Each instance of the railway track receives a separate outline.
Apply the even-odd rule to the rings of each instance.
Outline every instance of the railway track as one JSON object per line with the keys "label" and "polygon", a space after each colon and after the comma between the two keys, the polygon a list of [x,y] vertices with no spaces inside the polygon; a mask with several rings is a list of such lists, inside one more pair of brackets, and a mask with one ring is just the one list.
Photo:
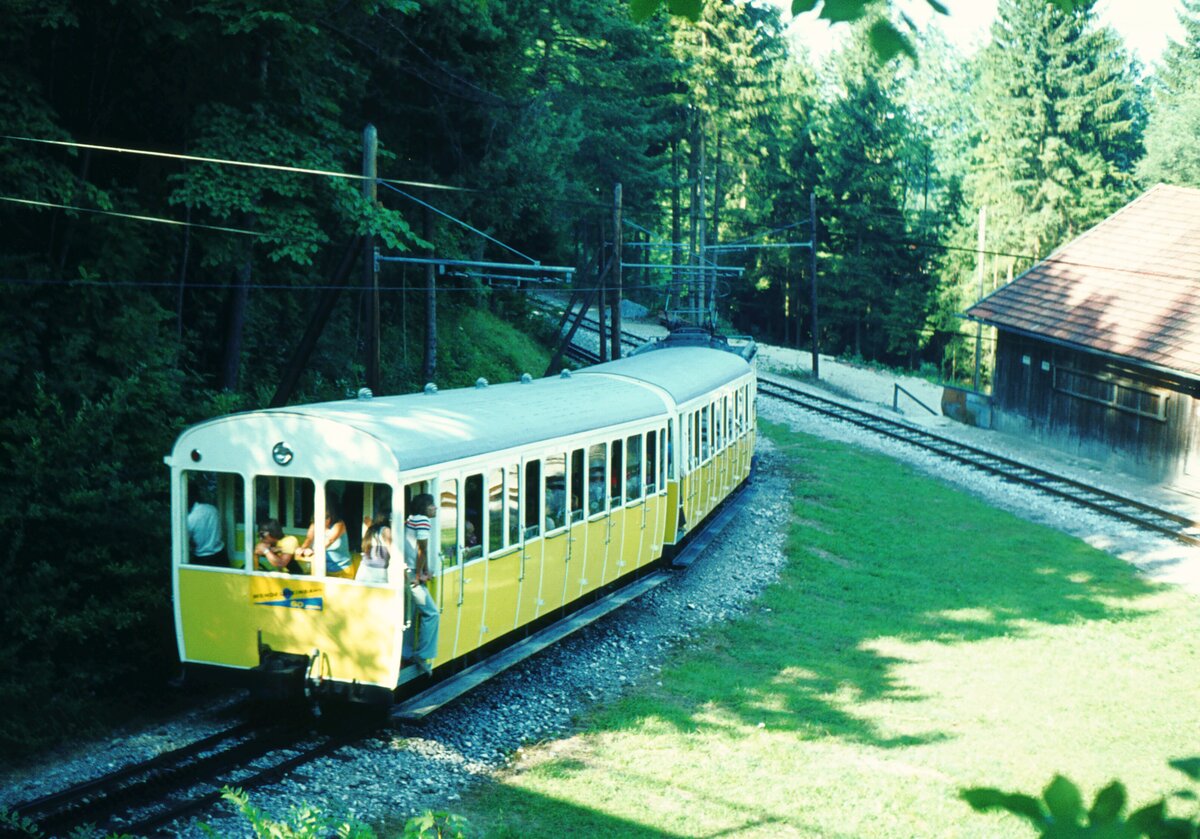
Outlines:
{"label": "railway track", "polygon": [[1084,508],[1123,520],[1192,545],[1200,545],[1200,523],[1167,510],[1099,489],[1075,480],[938,435],[902,422],[878,416],[776,381],[759,377],[758,394],[784,401],[808,411],[855,425],[881,435],[896,439],[951,460],[1010,481],[1074,503]]}
{"label": "railway track", "polygon": [[329,754],[349,742],[345,737],[311,737],[298,727],[277,726],[267,729],[256,723],[246,722],[140,763],[12,807],[9,811],[19,818],[36,824],[44,837],[70,836],[80,828],[92,827],[102,835],[152,836],[169,823],[201,813],[218,803],[226,786],[247,790],[278,781],[294,769]]}

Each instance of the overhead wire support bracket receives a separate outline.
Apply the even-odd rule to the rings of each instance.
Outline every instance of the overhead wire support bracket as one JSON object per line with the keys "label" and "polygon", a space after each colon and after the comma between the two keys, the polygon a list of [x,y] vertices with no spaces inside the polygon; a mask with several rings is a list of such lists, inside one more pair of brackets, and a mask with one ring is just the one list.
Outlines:
{"label": "overhead wire support bracket", "polygon": [[495,262],[429,257],[418,257],[386,256],[380,255],[376,258],[381,262],[391,262],[432,265],[438,266],[443,272],[448,267],[455,267],[511,270],[564,275],[569,279],[576,271],[576,267],[560,266],[548,266],[535,262],[531,264]]}
{"label": "overhead wire support bracket", "polygon": [[812,248],[812,241],[805,241],[803,242],[777,243],[753,244],[727,244],[706,246],[705,250],[711,252],[744,251],[777,248]]}
{"label": "overhead wire support bracket", "polygon": [[691,274],[714,273],[735,274],[739,276],[745,272],[744,267],[704,265],[679,265],[648,263],[631,263],[621,262],[622,268],[643,268]]}

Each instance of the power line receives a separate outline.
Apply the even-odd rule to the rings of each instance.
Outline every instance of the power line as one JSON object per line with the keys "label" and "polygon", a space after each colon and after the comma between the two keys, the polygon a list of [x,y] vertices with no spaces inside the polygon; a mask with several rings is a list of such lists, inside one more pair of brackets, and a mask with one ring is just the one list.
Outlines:
{"label": "power line", "polygon": [[159,217],[147,216],[94,208],[87,208],[50,202],[38,201],[7,196],[0,196],[0,201],[26,205],[62,209],[72,211],[106,215],[142,221],[186,227],[192,227],[249,236],[266,236],[264,232],[182,221]]}
{"label": "power line", "polygon": [[[356,180],[372,180],[369,176],[343,172],[228,159],[206,157],[148,150],[80,143],[76,142],[6,135],[0,135],[0,139],[138,155],[197,162],[245,167],[300,174],[305,174]],[[474,189],[422,182],[378,178],[378,182],[421,188],[460,192],[478,192]]]}

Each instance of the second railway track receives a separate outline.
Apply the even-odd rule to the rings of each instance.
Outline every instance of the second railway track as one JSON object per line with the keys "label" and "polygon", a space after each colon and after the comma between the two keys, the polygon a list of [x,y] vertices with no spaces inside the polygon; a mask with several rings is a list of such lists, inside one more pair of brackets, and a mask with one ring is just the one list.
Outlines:
{"label": "second railway track", "polygon": [[897,420],[889,419],[775,380],[759,377],[759,395],[783,401],[807,411],[861,427],[877,434],[899,440],[947,459],[998,477],[1072,502],[1083,507],[1171,537],[1190,545],[1200,545],[1200,522],[1150,504],[1113,493],[1055,473],[979,448],[971,446]]}

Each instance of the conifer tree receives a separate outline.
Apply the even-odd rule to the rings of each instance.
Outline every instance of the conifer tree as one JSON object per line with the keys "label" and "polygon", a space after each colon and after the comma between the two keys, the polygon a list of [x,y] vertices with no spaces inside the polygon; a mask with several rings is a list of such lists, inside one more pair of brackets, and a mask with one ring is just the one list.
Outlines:
{"label": "conifer tree", "polygon": [[1183,186],[1200,187],[1200,151],[1194,139],[1200,134],[1200,0],[1181,0],[1181,7],[1177,13],[1184,30],[1182,41],[1172,41],[1164,52],[1154,89],[1145,139],[1146,155],[1139,165],[1138,173],[1145,185],[1162,182]]}

